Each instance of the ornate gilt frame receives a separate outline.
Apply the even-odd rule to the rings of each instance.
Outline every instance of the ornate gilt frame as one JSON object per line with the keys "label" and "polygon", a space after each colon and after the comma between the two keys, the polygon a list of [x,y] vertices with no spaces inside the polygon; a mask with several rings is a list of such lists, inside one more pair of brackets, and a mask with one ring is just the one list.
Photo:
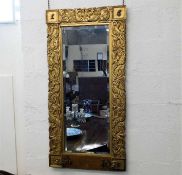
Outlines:
{"label": "ornate gilt frame", "polygon": [[[47,44],[48,50],[47,49],[48,56],[49,78],[49,93],[48,97],[49,119],[49,138],[50,142],[49,163],[50,167],[80,168],[85,169],[108,170],[125,170],[126,164],[125,137],[125,126],[126,106],[125,83],[125,71],[126,49],[126,6],[112,6],[110,7],[105,7],[82,9],[67,9],[47,10],[46,14],[48,38]],[[61,27],[66,26],[98,25],[103,25],[105,24],[109,25],[109,35],[110,39],[109,43],[110,55],[110,124],[110,154],[72,153],[64,151],[64,128],[63,105],[63,98],[62,53],[62,36]]]}

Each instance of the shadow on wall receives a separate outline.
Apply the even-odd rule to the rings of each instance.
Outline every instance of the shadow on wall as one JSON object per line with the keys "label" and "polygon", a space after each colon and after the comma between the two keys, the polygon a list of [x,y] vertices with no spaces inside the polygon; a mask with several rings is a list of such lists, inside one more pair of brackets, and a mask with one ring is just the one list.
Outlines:
{"label": "shadow on wall", "polygon": [[1,170],[0,171],[0,175],[14,175],[14,174]]}

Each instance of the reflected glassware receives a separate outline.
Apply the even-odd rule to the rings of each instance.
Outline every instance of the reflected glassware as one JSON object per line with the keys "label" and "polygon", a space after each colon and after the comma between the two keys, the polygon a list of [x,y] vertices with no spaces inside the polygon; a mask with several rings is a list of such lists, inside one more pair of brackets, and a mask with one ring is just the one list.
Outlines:
{"label": "reflected glassware", "polygon": [[72,104],[72,111],[74,112],[78,112],[78,104]]}
{"label": "reflected glassware", "polygon": [[79,116],[77,111],[75,112],[73,111],[71,112],[72,116],[72,122],[71,127],[79,127],[80,126],[79,123],[78,118]]}
{"label": "reflected glassware", "polygon": [[80,108],[80,112],[78,114],[78,121],[81,123],[85,123],[86,121],[84,110],[83,108]]}
{"label": "reflected glassware", "polygon": [[66,119],[68,120],[72,120],[72,115],[70,109],[70,107],[66,107]]}
{"label": "reflected glassware", "polygon": [[82,108],[80,108],[80,116],[81,114],[84,118],[85,113],[84,115],[84,109]]}

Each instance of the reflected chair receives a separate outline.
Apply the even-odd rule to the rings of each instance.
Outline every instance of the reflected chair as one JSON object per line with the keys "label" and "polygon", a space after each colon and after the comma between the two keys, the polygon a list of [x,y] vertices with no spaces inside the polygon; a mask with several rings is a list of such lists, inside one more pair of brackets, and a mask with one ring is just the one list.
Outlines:
{"label": "reflected chair", "polygon": [[98,100],[85,99],[81,101],[81,105],[84,109],[85,112],[89,113],[93,113],[99,115],[100,101]]}

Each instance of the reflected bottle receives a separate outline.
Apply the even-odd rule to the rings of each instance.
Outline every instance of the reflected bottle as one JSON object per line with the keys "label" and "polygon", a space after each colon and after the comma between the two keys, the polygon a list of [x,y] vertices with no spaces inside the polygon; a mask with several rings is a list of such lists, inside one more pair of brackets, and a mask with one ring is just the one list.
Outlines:
{"label": "reflected bottle", "polygon": [[79,127],[80,126],[78,120],[79,117],[78,112],[78,104],[72,104],[72,122],[71,127]]}
{"label": "reflected bottle", "polygon": [[72,120],[72,115],[71,114],[70,107],[66,107],[66,120]]}

